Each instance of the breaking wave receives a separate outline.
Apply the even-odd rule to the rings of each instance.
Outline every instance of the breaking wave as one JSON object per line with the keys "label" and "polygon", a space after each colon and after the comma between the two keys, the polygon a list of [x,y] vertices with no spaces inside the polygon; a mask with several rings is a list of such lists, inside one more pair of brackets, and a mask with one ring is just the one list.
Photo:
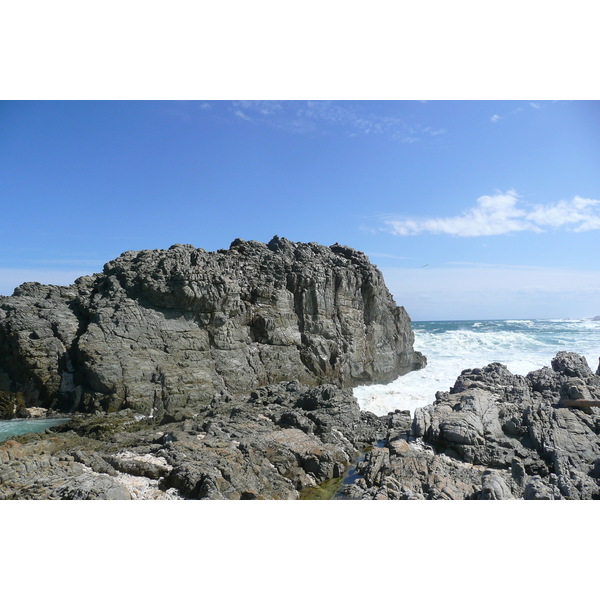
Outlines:
{"label": "breaking wave", "polygon": [[542,320],[416,322],[412,325],[415,333],[415,348],[427,357],[428,363],[425,369],[407,374],[387,385],[360,386],[353,390],[361,408],[381,416],[397,409],[414,411],[418,407],[433,403],[436,391],[448,391],[464,369],[482,367],[492,362],[499,362],[507,366],[512,373],[522,375],[550,364],[551,359],[560,351],[576,352],[585,356],[590,367],[595,371],[600,353],[600,322],[588,320]]}

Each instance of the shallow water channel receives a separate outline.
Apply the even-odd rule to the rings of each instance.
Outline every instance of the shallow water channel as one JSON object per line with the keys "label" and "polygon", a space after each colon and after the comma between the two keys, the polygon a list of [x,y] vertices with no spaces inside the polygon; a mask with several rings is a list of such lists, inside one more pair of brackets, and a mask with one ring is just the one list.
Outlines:
{"label": "shallow water channel", "polygon": [[[359,476],[356,469],[359,463],[365,459],[366,454],[372,448],[365,448],[349,466],[343,476],[325,481],[319,486],[312,488],[307,488],[300,492],[300,500],[348,500],[349,498],[341,493],[341,488],[345,485],[354,483]],[[377,447],[383,447],[386,441],[382,440],[377,443]]]}
{"label": "shallow water channel", "polygon": [[4,420],[0,421],[0,443],[13,436],[29,433],[37,433],[42,432],[49,428],[66,423],[70,418],[61,418],[33,419],[20,419]]}

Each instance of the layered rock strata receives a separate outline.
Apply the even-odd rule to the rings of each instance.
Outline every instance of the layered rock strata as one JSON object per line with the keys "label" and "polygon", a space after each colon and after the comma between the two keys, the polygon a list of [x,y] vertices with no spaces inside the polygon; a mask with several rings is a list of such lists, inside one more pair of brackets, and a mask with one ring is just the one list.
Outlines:
{"label": "layered rock strata", "polygon": [[597,406],[600,399],[600,376],[590,370],[584,357],[561,351],[552,362],[552,367],[532,372],[525,377],[511,374],[502,364],[494,363],[484,368],[464,371],[449,392],[439,392],[433,405],[417,409],[411,426],[388,431],[385,445],[370,452],[359,466],[360,479],[344,488],[346,497],[365,499],[600,499],[600,410]]}
{"label": "layered rock strata", "polygon": [[268,244],[235,240],[229,249],[209,252],[187,245],[176,245],[166,250],[128,251],[105,266],[102,274],[80,278],[69,287],[25,283],[16,289],[13,296],[0,298],[0,390],[22,394],[27,407],[38,406],[64,411],[116,411],[128,408],[145,415],[176,415],[185,410],[209,403],[216,393],[239,395],[265,385],[291,380],[310,385],[332,383],[344,388],[367,382],[388,382],[425,364],[425,358],[413,349],[413,335],[406,310],[396,305],[379,272],[362,253],[344,246],[295,243],[275,236]]}

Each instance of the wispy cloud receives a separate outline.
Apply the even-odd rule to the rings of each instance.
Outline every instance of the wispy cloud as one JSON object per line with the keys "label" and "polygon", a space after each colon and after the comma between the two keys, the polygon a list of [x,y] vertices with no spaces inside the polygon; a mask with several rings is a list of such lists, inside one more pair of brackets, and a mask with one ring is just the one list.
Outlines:
{"label": "wispy cloud", "polygon": [[434,130],[433,128],[429,127],[424,127],[423,132],[429,134],[427,135],[433,136],[442,135],[446,133],[446,129],[440,129]]}
{"label": "wispy cloud", "polygon": [[[502,115],[498,114],[493,114],[490,118],[491,123],[496,123],[506,118],[516,114],[521,113],[527,108],[523,106],[518,106],[518,107]],[[538,110],[544,107],[540,102],[528,102],[527,107],[528,105],[531,109]]]}
{"label": "wispy cloud", "polygon": [[245,111],[257,113],[263,116],[269,116],[280,113],[282,110],[282,103],[275,101],[263,101],[259,100],[257,101],[234,101],[233,105],[244,109]]}
{"label": "wispy cloud", "polygon": [[446,130],[442,128],[435,128],[414,123],[411,117],[398,116],[391,114],[381,114],[370,111],[369,104],[350,102],[318,101],[236,101],[231,104],[231,112],[235,117],[263,124],[292,133],[301,134],[330,133],[341,130],[348,137],[375,135],[385,135],[406,144],[413,144],[425,138],[445,135]]}
{"label": "wispy cloud", "polygon": [[235,116],[244,120],[248,121],[252,121],[252,119],[246,114],[242,111],[240,110],[238,110],[234,112]]}
{"label": "wispy cloud", "polygon": [[481,196],[476,201],[476,206],[458,216],[438,218],[386,218],[385,223],[391,233],[403,236],[417,235],[423,233],[452,235],[462,237],[471,237],[501,235],[525,231],[540,233],[551,230],[562,229],[574,232],[581,232],[600,229],[600,201],[576,196],[570,201],[565,200],[548,204],[523,205],[514,189],[507,192],[489,196]]}
{"label": "wispy cloud", "polygon": [[368,252],[369,251],[365,252],[365,254],[370,257],[380,258],[384,258],[398,260],[407,260],[410,258],[409,257],[392,254],[387,253],[373,252]]}

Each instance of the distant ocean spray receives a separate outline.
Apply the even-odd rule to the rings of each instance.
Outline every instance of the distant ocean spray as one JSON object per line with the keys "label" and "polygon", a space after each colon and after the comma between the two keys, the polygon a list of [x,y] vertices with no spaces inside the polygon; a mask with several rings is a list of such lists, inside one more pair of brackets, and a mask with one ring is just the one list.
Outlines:
{"label": "distant ocean spray", "polygon": [[501,362],[514,374],[525,375],[529,372],[550,365],[551,359],[560,351],[575,352],[585,356],[591,369],[596,371],[600,354],[600,321],[584,320],[555,320],[452,321],[412,322],[415,338],[415,350],[421,351],[429,361],[425,369],[408,374],[387,385],[360,386],[353,390],[361,408],[382,416],[396,409],[413,411],[417,407],[428,405],[435,401],[435,391],[448,391],[463,369],[482,367],[492,362]]}

